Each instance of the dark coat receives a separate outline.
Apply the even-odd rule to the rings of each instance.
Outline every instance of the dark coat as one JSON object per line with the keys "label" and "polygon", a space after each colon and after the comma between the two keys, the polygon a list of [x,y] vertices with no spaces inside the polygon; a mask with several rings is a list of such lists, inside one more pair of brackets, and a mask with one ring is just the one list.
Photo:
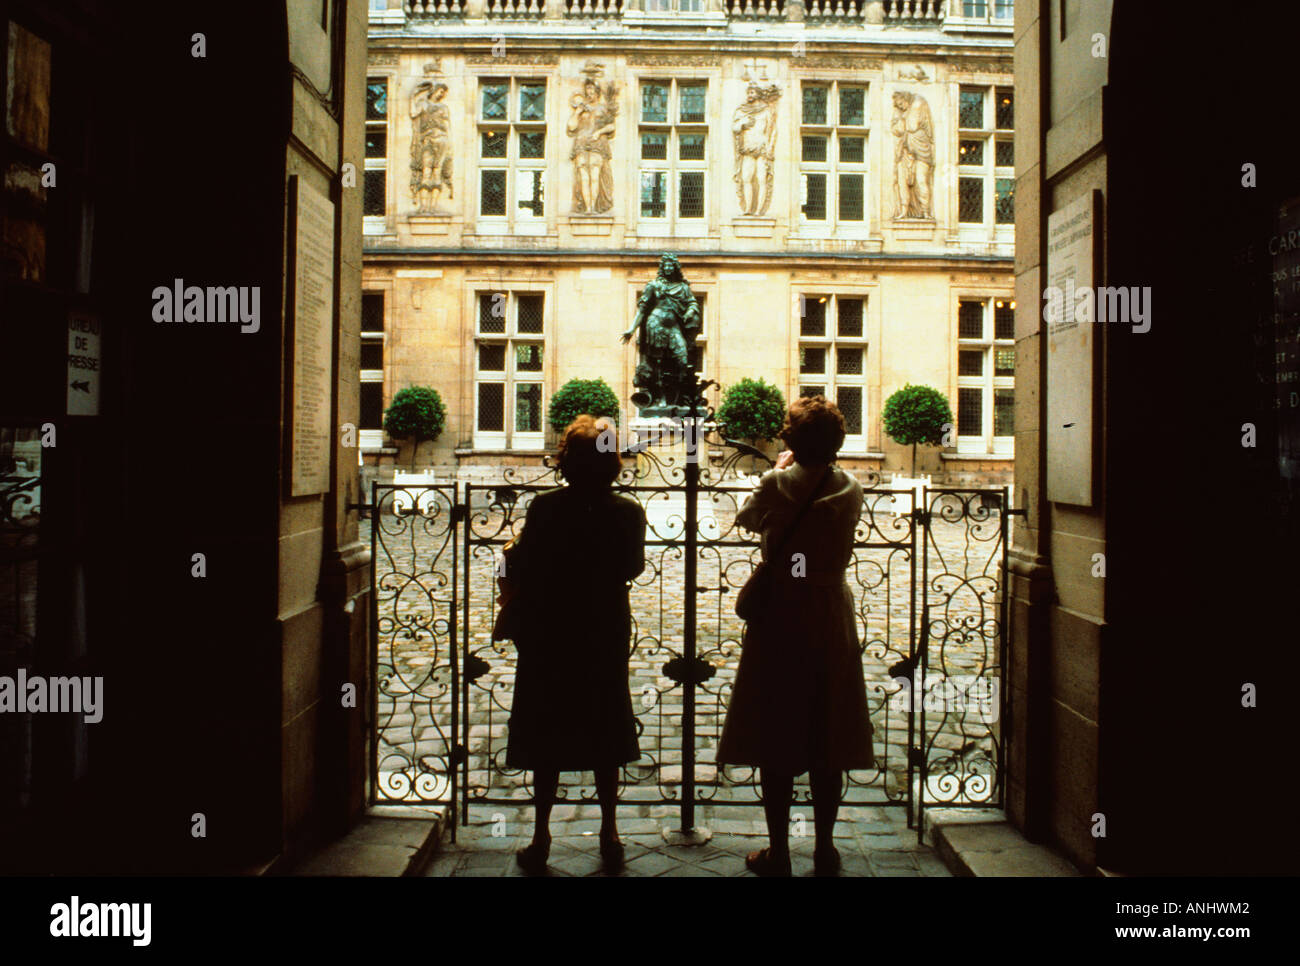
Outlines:
{"label": "dark coat", "polygon": [[523,528],[508,559],[508,576],[519,586],[520,612],[516,642],[518,660],[509,727],[506,767],[527,769],[590,770],[635,761],[640,757],[629,686],[631,627],[628,582],[644,571],[645,514],[639,503],[604,488],[593,490],[567,486],[538,494],[530,504]]}

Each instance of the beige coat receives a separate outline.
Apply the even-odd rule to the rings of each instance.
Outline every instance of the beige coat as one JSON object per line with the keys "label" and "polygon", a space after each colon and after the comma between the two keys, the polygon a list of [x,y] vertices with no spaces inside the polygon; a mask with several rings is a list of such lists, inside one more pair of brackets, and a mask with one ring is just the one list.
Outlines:
{"label": "beige coat", "polygon": [[820,478],[820,469],[811,471],[796,463],[788,469],[768,471],[736,516],[739,525],[762,534],[762,552],[772,576],[765,620],[746,627],[743,649],[718,751],[718,763],[757,766],[798,775],[812,768],[842,770],[874,767],[872,735],[852,593],[845,579],[864,496],[859,482],[836,466],[781,552],[781,560],[768,559]]}

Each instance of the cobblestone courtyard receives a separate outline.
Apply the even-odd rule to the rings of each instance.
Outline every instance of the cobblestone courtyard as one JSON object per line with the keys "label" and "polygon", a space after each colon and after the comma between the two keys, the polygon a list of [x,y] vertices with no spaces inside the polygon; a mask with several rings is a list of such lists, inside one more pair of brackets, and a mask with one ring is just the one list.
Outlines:
{"label": "cobblestone courtyard", "polygon": [[[444,801],[449,793],[453,755],[452,656],[464,648],[463,667],[468,668],[468,733],[455,736],[466,747],[470,802],[509,804],[530,798],[529,774],[507,770],[504,762],[515,653],[510,642],[490,642],[496,591],[494,565],[502,543],[521,527],[529,491],[494,506],[495,490],[475,490],[470,518],[468,615],[462,601],[466,579],[463,523],[449,527],[453,498],[449,488],[385,491],[376,550],[379,664],[377,800]],[[980,501],[940,498],[932,525],[913,536],[911,519],[893,514],[889,493],[869,490],[849,579],[858,609],[878,762],[876,771],[850,773],[846,802],[898,802],[906,798],[909,716],[888,667],[910,653],[912,636],[919,633],[922,597],[928,593],[931,624],[929,671],[972,686],[967,693],[932,691],[920,740],[920,715],[912,715],[910,744],[924,746],[931,768],[926,802],[974,802],[988,798],[996,755],[1000,570],[999,515],[982,511]],[[625,769],[621,800],[649,805],[680,796],[683,686],[665,675],[664,664],[682,653],[684,606],[683,500],[678,493],[634,493],[647,509],[647,568],[631,589],[635,644],[630,663],[643,759]],[[710,494],[700,502],[696,653],[713,667],[713,676],[696,690],[696,777],[699,798],[717,805],[758,801],[752,769],[719,769],[712,763],[739,655],[743,624],[733,613],[734,596],[758,554],[751,535],[734,527],[734,513],[748,489]],[[590,775],[572,775],[560,791],[571,801],[591,798]],[[928,582],[919,578],[925,553]],[[759,808],[742,810],[761,820]]]}
{"label": "cobblestone courtyard", "polygon": [[[706,845],[680,846],[666,844],[660,829],[677,827],[676,809],[669,806],[620,807],[620,833],[626,849],[625,868],[616,875],[633,877],[690,876],[717,877],[751,876],[744,863],[745,855],[768,844],[760,810],[736,806],[704,807],[697,812],[698,823],[713,833]],[[864,806],[842,809],[834,841],[842,859],[841,876],[948,877],[952,875],[928,846],[917,844],[915,832],[907,828],[902,809]],[[531,838],[531,808],[473,809],[469,826],[459,829],[456,843],[445,842],[426,875],[434,877],[481,877],[522,876],[513,854]],[[551,876],[604,876],[598,846],[599,813],[596,805],[568,806],[556,806],[551,823],[553,838],[547,874]],[[811,876],[813,843],[811,811],[793,810],[791,848],[794,876]]]}

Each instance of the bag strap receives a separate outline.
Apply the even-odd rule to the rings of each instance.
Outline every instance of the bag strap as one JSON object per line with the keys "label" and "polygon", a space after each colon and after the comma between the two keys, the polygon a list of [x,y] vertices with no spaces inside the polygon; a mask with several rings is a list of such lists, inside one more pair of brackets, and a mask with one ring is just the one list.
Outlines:
{"label": "bag strap", "polygon": [[786,531],[779,545],[769,554],[773,558],[779,557],[786,546],[795,530],[813,501],[829,477],[832,467],[828,464],[817,485],[805,500],[796,516]]}

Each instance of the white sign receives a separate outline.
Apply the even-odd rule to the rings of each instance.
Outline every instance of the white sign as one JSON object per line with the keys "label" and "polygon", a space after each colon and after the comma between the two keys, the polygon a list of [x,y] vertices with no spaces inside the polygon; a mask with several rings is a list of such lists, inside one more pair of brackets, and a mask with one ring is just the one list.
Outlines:
{"label": "white sign", "polygon": [[1047,497],[1051,501],[1083,506],[1093,506],[1095,382],[1095,322],[1090,311],[1080,311],[1075,294],[1094,291],[1096,195],[1095,191],[1048,216],[1046,286],[1053,295],[1046,303],[1051,309],[1045,316],[1047,354],[1046,377],[1047,407]]}
{"label": "white sign", "polygon": [[90,314],[74,311],[69,315],[68,332],[66,408],[67,415],[99,415],[101,368],[101,324],[98,318]]}

